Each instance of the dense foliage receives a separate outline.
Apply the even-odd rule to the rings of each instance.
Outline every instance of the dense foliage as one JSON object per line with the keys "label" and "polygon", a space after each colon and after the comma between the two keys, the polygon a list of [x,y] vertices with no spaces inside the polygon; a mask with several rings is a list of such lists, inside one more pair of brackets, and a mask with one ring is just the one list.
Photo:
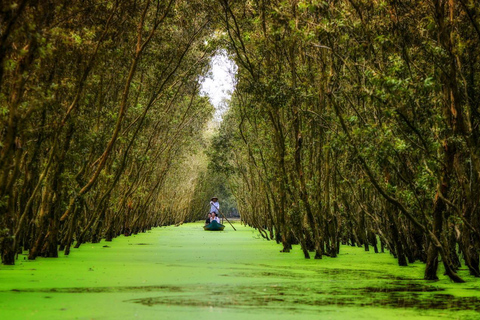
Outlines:
{"label": "dense foliage", "polygon": [[217,153],[224,152],[216,163],[218,169],[228,175],[244,221],[260,230],[264,237],[282,242],[284,251],[289,251],[292,243],[299,243],[307,259],[313,250],[316,259],[325,255],[336,257],[341,243],[371,247],[376,251],[388,248],[402,266],[417,260],[426,262],[425,279],[436,279],[439,260],[443,263],[446,274],[458,282],[464,281],[455,273],[463,261],[472,275],[479,276],[480,224],[480,119],[479,98],[480,10],[473,0],[445,0],[373,1],[367,0],[297,1],[238,1],[221,1],[230,49],[239,65],[238,83],[229,114],[218,136]]}
{"label": "dense foliage", "polygon": [[[67,254],[74,240],[77,246],[86,241],[97,241],[142,231],[153,226],[178,223],[203,217],[205,202],[213,193],[228,198],[232,192],[244,222],[257,228],[264,237],[281,242],[286,253],[298,242],[306,258],[338,255],[341,242],[381,251],[387,248],[403,266],[418,260],[426,263],[425,279],[436,279],[439,261],[452,281],[462,282],[456,271],[463,262],[474,276],[480,276],[480,96],[480,10],[473,0],[218,0],[214,1],[156,0],[56,1],[12,0],[1,3],[0,72],[0,247],[3,264],[14,264],[15,254],[28,249],[30,259],[40,256],[57,256],[59,248]],[[204,129],[213,111],[206,98],[199,96],[198,79],[207,71],[209,58],[223,45],[238,64],[237,88],[219,132],[210,142],[206,141]],[[235,205],[230,199],[224,206],[231,211]],[[201,151],[209,145],[207,156]]]}
{"label": "dense foliage", "polygon": [[76,248],[86,241],[110,240],[120,234],[128,235],[154,226],[183,222],[189,211],[191,188],[188,182],[195,179],[198,169],[190,160],[205,144],[202,133],[205,121],[211,117],[213,109],[206,98],[199,97],[198,75],[206,72],[214,46],[205,43],[203,39],[212,32],[209,19],[202,1],[52,1],[24,1],[3,1],[1,5],[0,72],[0,247],[3,264],[14,264],[15,254],[28,249],[30,259],[40,256],[55,257],[63,249],[67,255],[74,240]]}

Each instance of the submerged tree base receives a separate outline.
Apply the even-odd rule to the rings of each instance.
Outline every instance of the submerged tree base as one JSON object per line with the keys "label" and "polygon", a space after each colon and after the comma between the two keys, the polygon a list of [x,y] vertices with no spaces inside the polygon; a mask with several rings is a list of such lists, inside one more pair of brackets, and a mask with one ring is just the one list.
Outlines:
{"label": "submerged tree base", "polygon": [[423,263],[415,263],[400,268],[393,257],[387,253],[365,252],[363,248],[343,246],[337,258],[325,257],[321,260],[305,260],[301,249],[296,244],[289,253],[279,253],[276,242],[263,240],[254,229],[238,226],[236,233],[228,226],[223,232],[209,233],[203,231],[201,222],[174,227],[158,228],[147,233],[129,237],[119,237],[108,243],[85,244],[71,256],[54,259],[39,258],[35,261],[19,258],[17,265],[0,267],[0,318],[21,319],[115,319],[154,319],[166,317],[170,319],[205,319],[220,316],[225,319],[290,319],[294,316],[304,319],[401,319],[475,319],[480,309],[480,280],[468,275],[467,268],[460,270],[460,275],[469,281],[465,284],[455,284],[439,272],[440,281],[423,281]]}

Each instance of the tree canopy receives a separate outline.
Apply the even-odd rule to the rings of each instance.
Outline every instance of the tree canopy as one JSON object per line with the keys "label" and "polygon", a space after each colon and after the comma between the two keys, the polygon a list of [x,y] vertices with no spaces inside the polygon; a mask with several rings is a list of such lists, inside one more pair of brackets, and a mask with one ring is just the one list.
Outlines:
{"label": "tree canopy", "polygon": [[[436,279],[439,261],[452,281],[462,282],[456,271],[463,262],[474,276],[480,276],[480,128],[479,82],[480,72],[480,11],[474,0],[286,0],[220,0],[198,1],[171,0],[43,1],[11,0],[1,4],[0,67],[0,245],[3,264],[14,264],[16,254],[28,249],[30,259],[40,256],[55,257],[61,249],[68,255],[71,245],[140,232],[155,226],[180,223],[202,218],[205,202],[217,191],[228,198],[228,208],[237,208],[243,222],[256,228],[265,238],[278,241],[287,253],[293,244],[299,244],[306,258],[337,257],[341,244],[359,245],[377,252],[388,248],[402,267],[417,260],[425,262],[425,279]],[[214,111],[207,98],[199,96],[199,78],[207,72],[209,60],[217,51],[225,49],[238,66],[237,85],[226,115],[213,139],[209,139],[205,132]]]}

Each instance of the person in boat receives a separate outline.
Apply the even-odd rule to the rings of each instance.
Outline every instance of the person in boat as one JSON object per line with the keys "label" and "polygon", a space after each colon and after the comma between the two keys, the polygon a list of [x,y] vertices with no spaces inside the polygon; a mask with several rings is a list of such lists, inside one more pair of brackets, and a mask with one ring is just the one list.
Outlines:
{"label": "person in boat", "polygon": [[211,220],[212,222],[215,221],[220,224],[220,220],[215,212],[212,212],[211,215]]}
{"label": "person in boat", "polygon": [[207,225],[211,222],[212,216],[212,214],[210,213],[208,213],[208,216],[206,220],[205,221],[205,225]]}
{"label": "person in boat", "polygon": [[211,206],[210,213],[216,212],[215,213],[218,218],[219,212],[219,210],[220,206],[217,197],[212,197],[210,203]]}

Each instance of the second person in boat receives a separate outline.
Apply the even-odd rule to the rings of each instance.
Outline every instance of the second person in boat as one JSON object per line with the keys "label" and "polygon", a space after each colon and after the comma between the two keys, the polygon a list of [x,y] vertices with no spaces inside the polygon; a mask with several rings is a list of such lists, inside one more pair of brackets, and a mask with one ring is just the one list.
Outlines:
{"label": "second person in boat", "polygon": [[210,223],[212,220],[212,214],[210,213],[208,213],[208,216],[205,221],[205,225],[211,224]]}
{"label": "second person in boat", "polygon": [[220,224],[220,220],[215,212],[212,212],[211,215],[211,220],[212,222],[215,221]]}

